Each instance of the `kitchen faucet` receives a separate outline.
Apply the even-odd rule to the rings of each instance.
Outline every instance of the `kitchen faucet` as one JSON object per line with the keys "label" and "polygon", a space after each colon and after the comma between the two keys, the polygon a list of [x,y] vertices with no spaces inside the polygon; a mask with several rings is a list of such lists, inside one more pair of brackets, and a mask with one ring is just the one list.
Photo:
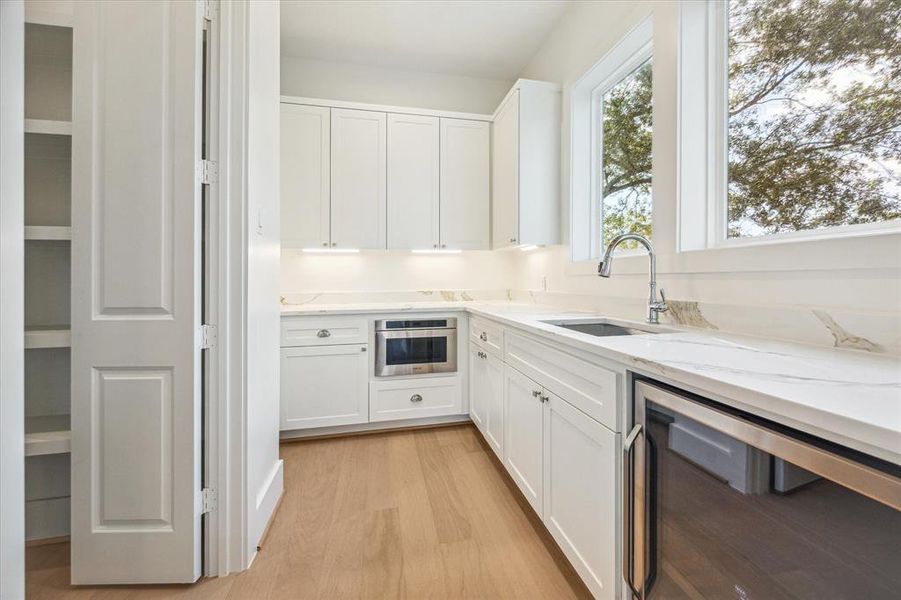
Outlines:
{"label": "kitchen faucet", "polygon": [[668,310],[664,290],[660,289],[661,299],[657,300],[656,263],[655,253],[651,242],[644,236],[634,233],[626,233],[616,236],[608,245],[602,260],[598,266],[598,276],[605,278],[610,278],[613,258],[613,252],[618,245],[626,241],[633,240],[644,246],[648,253],[649,261],[649,294],[647,318],[647,322],[653,324],[659,324],[659,313]]}

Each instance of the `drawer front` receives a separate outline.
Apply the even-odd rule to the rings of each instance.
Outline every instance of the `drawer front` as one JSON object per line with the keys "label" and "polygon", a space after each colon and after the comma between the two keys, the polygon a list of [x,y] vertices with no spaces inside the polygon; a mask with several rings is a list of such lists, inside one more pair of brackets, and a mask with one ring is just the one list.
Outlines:
{"label": "drawer front", "polygon": [[570,355],[535,340],[509,332],[506,337],[506,362],[611,430],[617,432],[619,420],[617,413],[618,373]]}
{"label": "drawer front", "polygon": [[366,318],[354,317],[283,317],[281,321],[281,347],[314,346],[345,344],[363,344],[368,343],[369,331],[369,322]]}
{"label": "drawer front", "polygon": [[502,356],[504,352],[504,329],[499,325],[473,316],[470,321],[470,340],[489,352]]}
{"label": "drawer front", "polygon": [[451,378],[425,378],[418,380],[388,381],[378,381],[370,383],[370,422],[462,414],[462,380],[458,377]]}

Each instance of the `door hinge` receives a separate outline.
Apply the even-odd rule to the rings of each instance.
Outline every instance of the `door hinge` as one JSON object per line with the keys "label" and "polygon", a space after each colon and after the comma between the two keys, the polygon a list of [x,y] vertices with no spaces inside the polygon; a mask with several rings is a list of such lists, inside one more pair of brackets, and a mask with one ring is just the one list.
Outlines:
{"label": "door hinge", "polygon": [[201,491],[201,514],[206,514],[215,511],[217,508],[217,496],[215,490],[208,488],[203,488]]}
{"label": "door hinge", "polygon": [[218,339],[218,333],[217,326],[205,324],[200,326],[200,349],[208,349],[216,347]]}
{"label": "door hinge", "polygon": [[218,164],[214,161],[204,159],[199,162],[198,167],[198,176],[201,184],[211,184],[217,182],[218,178]]}
{"label": "door hinge", "polygon": [[203,16],[204,20],[210,22],[215,19],[216,6],[215,5],[214,0],[203,0]]}

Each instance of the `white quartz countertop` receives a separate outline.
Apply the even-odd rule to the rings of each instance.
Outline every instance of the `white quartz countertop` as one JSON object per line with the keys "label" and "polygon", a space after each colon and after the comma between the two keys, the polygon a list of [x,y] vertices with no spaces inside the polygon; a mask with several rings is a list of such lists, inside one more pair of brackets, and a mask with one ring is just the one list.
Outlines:
{"label": "white quartz countertop", "polygon": [[423,302],[388,304],[284,305],[282,315],[364,314],[462,310],[500,322],[508,326],[621,363],[631,370],[728,404],[740,409],[891,462],[901,465],[901,358],[852,350],[842,350],[705,330],[665,327],[666,333],[628,336],[597,337],[547,324],[542,321],[605,316],[585,312],[563,311],[550,307],[498,302]]}

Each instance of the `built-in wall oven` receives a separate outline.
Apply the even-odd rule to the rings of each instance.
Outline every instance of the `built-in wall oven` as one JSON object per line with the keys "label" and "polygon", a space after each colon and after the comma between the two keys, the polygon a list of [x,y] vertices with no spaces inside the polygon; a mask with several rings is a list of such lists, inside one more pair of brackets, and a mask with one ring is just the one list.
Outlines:
{"label": "built-in wall oven", "polygon": [[623,573],[627,592],[641,599],[704,598],[749,600],[783,598],[853,599],[901,597],[901,468],[888,463],[650,380],[637,379],[633,382],[632,423],[624,442]]}
{"label": "built-in wall oven", "polygon": [[430,318],[403,320],[399,319],[379,320],[375,322],[376,349],[375,356],[375,376],[380,377],[453,372],[457,371],[457,318]]}

